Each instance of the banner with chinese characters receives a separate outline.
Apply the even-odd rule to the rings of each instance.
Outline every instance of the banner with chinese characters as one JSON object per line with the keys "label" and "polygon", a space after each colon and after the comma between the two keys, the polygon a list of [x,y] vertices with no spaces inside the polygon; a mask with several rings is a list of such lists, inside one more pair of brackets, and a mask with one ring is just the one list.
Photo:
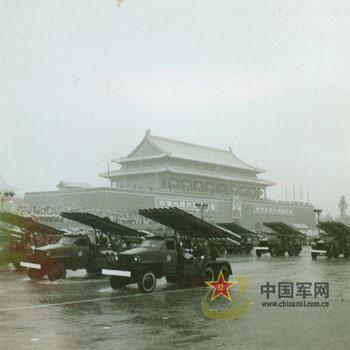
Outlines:
{"label": "banner with chinese characters", "polygon": [[184,198],[158,197],[156,198],[155,199],[155,207],[158,208],[165,208],[176,207],[181,209],[190,211],[193,210],[198,210],[198,209],[195,204],[198,203],[204,204],[204,203],[208,204],[208,208],[205,210],[211,211],[215,211],[216,213],[219,209],[219,205],[217,201],[205,200],[194,199]]}
{"label": "banner with chinese characters", "polygon": [[256,204],[254,205],[253,206],[253,213],[256,214],[274,215],[289,216],[295,216],[294,209],[289,207],[289,208],[279,206],[275,206],[263,204]]}

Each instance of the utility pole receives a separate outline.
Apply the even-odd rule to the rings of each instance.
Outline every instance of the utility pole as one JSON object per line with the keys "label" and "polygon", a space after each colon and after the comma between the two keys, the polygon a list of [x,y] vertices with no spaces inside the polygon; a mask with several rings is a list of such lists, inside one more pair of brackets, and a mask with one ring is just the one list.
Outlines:
{"label": "utility pole", "polygon": [[204,209],[207,209],[208,207],[208,203],[195,203],[196,209],[197,207],[200,211],[201,213],[201,219],[204,220]]}
{"label": "utility pole", "polygon": [[[320,214],[322,213],[322,209],[314,209],[314,212],[317,216],[317,225],[318,225],[320,221]],[[320,232],[320,228],[317,226],[318,232],[318,236]]]}

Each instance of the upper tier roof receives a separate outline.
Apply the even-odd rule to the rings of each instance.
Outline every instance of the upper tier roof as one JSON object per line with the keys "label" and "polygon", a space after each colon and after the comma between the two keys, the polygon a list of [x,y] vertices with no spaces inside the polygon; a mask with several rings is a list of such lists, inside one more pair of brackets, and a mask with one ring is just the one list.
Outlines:
{"label": "upper tier roof", "polygon": [[152,135],[147,130],[145,137],[137,147],[127,156],[114,161],[121,164],[128,161],[162,157],[166,156],[198,162],[208,163],[251,171],[257,173],[265,172],[264,170],[251,166],[242,161],[233,154],[231,149],[225,150],[199,145]]}
{"label": "upper tier roof", "polygon": [[213,171],[204,170],[202,169],[188,168],[176,166],[172,166],[164,165],[165,166],[153,167],[143,167],[141,172],[140,168],[127,169],[120,169],[106,173],[99,174],[101,177],[108,178],[113,178],[122,177],[130,175],[153,173],[158,173],[167,172],[190,175],[198,176],[217,179],[247,183],[263,185],[270,186],[275,184],[274,182],[254,177],[239,175],[235,174],[234,172],[231,174],[224,173],[224,174]]}

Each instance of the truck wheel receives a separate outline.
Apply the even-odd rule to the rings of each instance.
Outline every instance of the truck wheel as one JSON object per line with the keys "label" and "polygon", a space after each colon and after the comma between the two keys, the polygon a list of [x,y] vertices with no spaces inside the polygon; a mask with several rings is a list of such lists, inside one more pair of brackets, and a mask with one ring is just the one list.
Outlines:
{"label": "truck wheel", "polygon": [[230,273],[228,268],[227,267],[227,266],[222,265],[219,271],[219,274],[221,269],[225,282],[226,281],[228,281],[230,276]]}
{"label": "truck wheel", "polygon": [[205,283],[207,281],[214,281],[215,279],[215,275],[214,270],[210,267],[208,265],[208,268],[207,266],[203,272],[203,282]]}
{"label": "truck wheel", "polygon": [[311,253],[312,260],[317,260],[317,256],[318,254],[314,252]]}
{"label": "truck wheel", "polygon": [[256,255],[257,257],[261,257],[262,255],[262,251],[260,250],[256,250]]}
{"label": "truck wheel", "polygon": [[14,262],[12,263],[14,267],[17,271],[25,271],[26,269],[26,267],[22,267],[19,262]]}
{"label": "truck wheel", "polygon": [[110,286],[114,289],[119,289],[125,287],[127,283],[126,284],[125,278],[116,276],[111,276],[110,279]]}
{"label": "truck wheel", "polygon": [[153,271],[147,271],[140,276],[138,284],[139,290],[143,293],[152,293],[156,286],[156,279],[155,275]]}
{"label": "truck wheel", "polygon": [[51,281],[55,281],[60,279],[64,279],[66,276],[66,270],[63,264],[62,263],[59,263],[55,264],[51,265],[53,266],[48,267],[47,271],[48,279]]}
{"label": "truck wheel", "polygon": [[28,277],[33,280],[37,280],[42,278],[44,276],[44,272],[42,270],[32,269],[34,268],[29,268],[28,271]]}
{"label": "truck wheel", "polygon": [[276,257],[277,255],[277,248],[276,247],[272,247],[271,249],[270,247],[270,254],[272,257]]}

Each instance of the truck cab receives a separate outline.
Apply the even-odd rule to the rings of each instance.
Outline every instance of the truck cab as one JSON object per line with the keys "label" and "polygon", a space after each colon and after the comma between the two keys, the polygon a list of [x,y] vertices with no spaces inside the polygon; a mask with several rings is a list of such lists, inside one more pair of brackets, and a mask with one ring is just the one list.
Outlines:
{"label": "truck cab", "polygon": [[266,253],[270,253],[271,256],[276,256],[277,254],[278,248],[281,244],[281,241],[277,235],[278,234],[270,233],[265,233],[259,240],[258,246],[254,247],[255,252],[256,250],[256,255],[261,258],[261,255]]}

